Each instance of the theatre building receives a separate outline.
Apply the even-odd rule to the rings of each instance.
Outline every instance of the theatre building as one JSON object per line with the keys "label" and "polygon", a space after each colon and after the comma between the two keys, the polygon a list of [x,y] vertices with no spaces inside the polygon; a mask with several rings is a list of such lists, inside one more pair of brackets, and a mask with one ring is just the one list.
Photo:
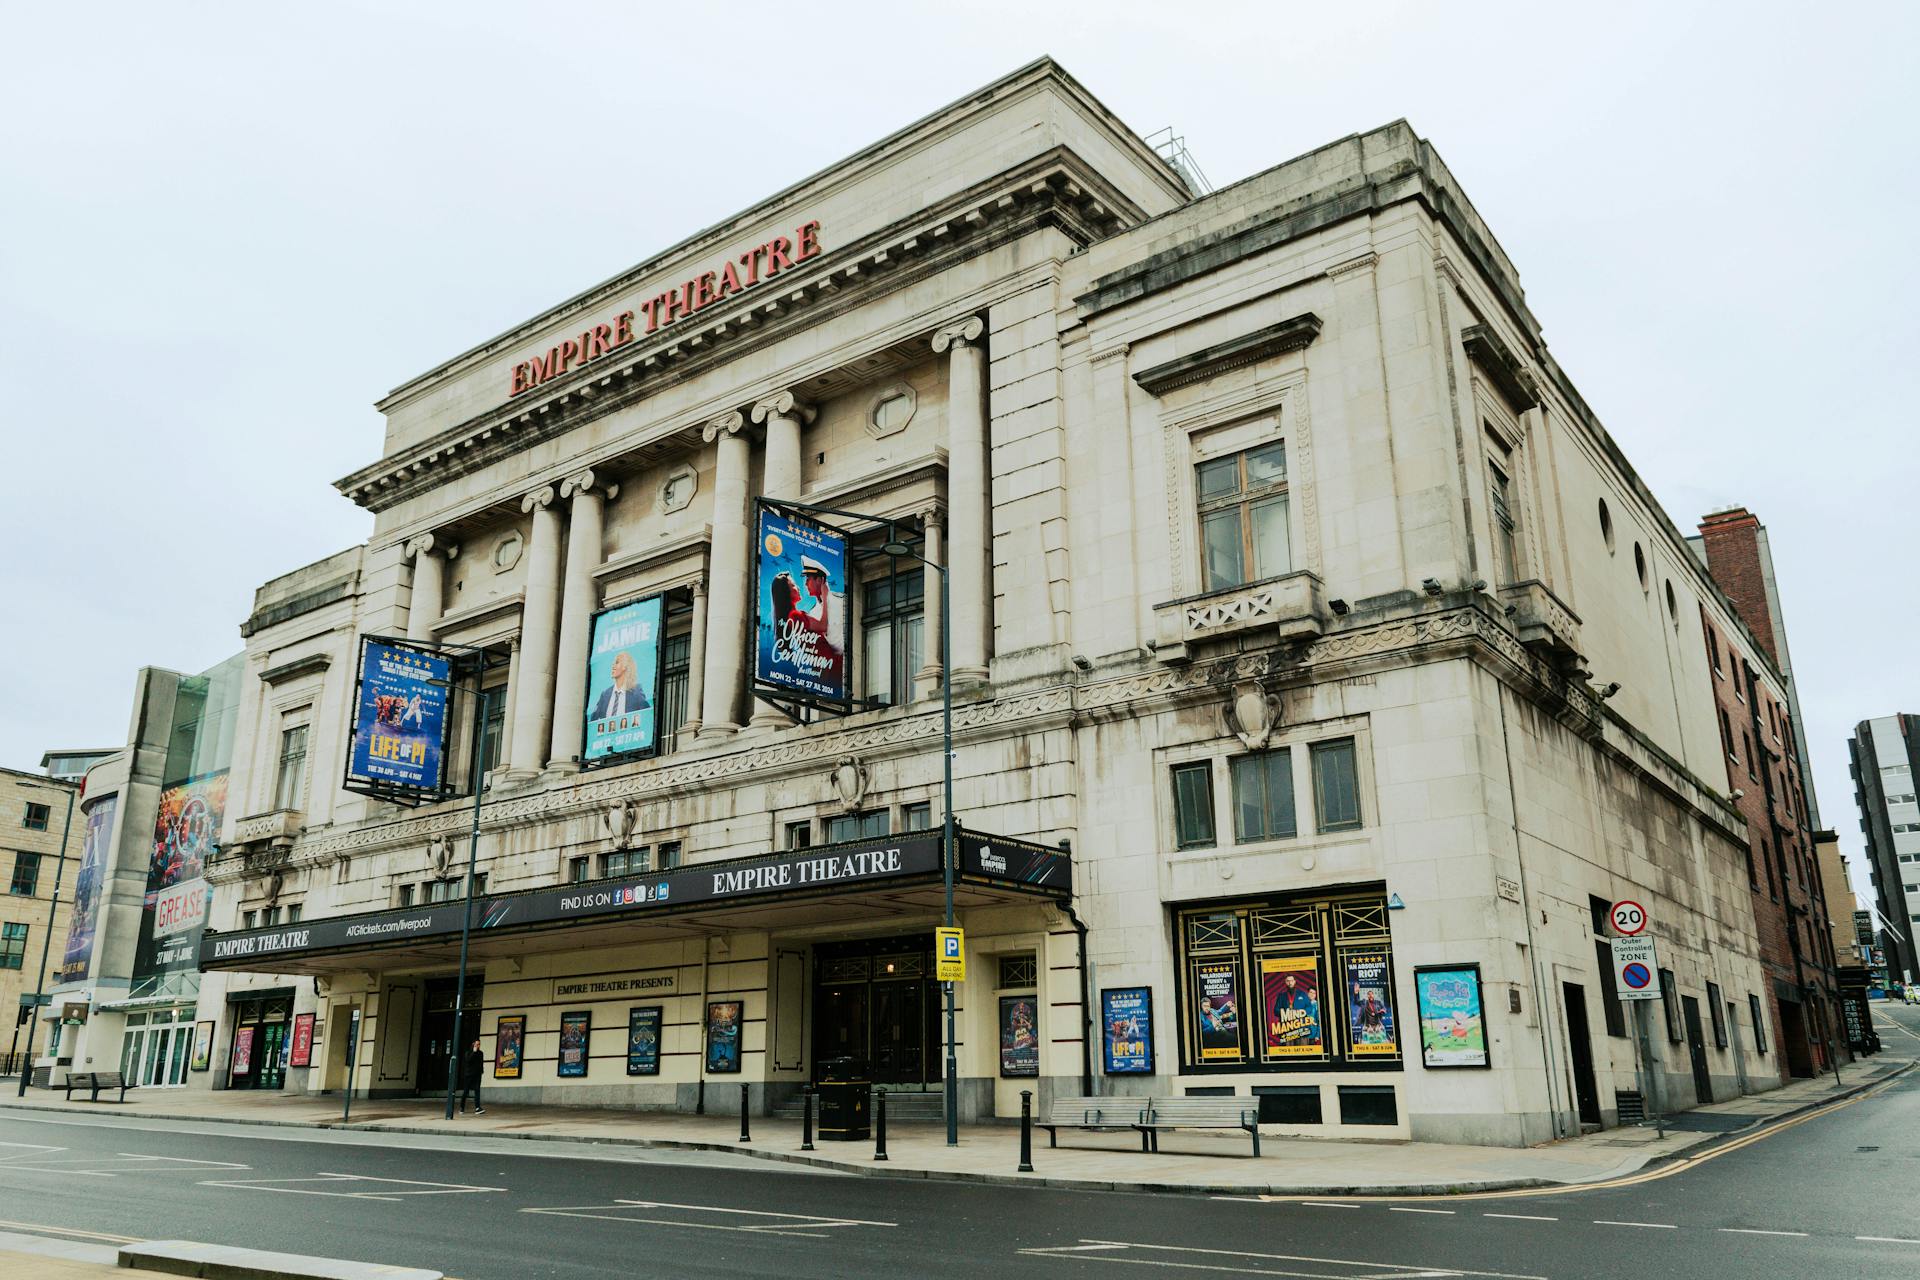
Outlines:
{"label": "theatre building", "polygon": [[[1715,993],[1738,1021],[1766,988],[1748,893],[1746,819],[1730,802],[1704,628],[1744,637],[1742,623],[1546,348],[1511,263],[1432,147],[1401,122],[1341,140],[1219,191],[1201,192],[1054,63],[1039,61],[393,390],[382,457],[336,483],[374,518],[368,542],[262,587],[248,622],[229,795],[201,956],[200,1018],[217,1022],[207,1082],[402,1095],[443,1089],[451,1046],[479,1038],[494,1100],[649,1107],[792,1106],[806,1084],[849,1068],[885,1086],[905,1115],[936,1115],[946,1051],[933,948],[949,856],[967,973],[956,986],[958,1099],[967,1122],[1018,1115],[1020,1093],[1255,1094],[1273,1131],[1524,1143],[1777,1082],[1771,1037],[1706,1038],[1682,1011]],[[1651,1011],[1614,1000],[1608,904],[1644,906],[1665,996]],[[954,848],[943,855],[942,690],[952,685]],[[463,1009],[457,997],[468,854],[476,871]],[[1780,699],[1778,672],[1748,637],[1752,678]]]}

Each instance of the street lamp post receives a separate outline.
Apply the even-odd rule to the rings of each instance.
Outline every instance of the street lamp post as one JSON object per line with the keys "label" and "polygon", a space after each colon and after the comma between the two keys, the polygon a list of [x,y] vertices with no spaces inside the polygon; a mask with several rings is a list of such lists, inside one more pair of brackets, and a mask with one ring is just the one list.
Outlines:
{"label": "street lamp post", "polygon": [[61,838],[56,854],[55,878],[35,990],[36,1005],[34,1017],[29,1021],[25,1054],[20,1064],[20,1077],[16,1096],[24,1098],[30,1074],[34,1031],[38,1019],[39,999],[44,997],[45,978],[59,900],[60,886],[75,797],[80,787],[67,787],[68,800]]}
{"label": "street lamp post", "polygon": [[473,730],[470,759],[472,771],[473,799],[468,858],[463,899],[463,917],[452,1036],[450,1040],[448,1078],[444,1117],[450,1121],[454,1114],[464,1031],[464,992],[469,956],[472,905],[485,778],[482,770],[485,726],[485,701],[481,684],[485,670],[484,660],[475,667],[473,688],[464,691],[473,697]]}
{"label": "street lamp post", "polygon": [[[895,537],[881,547],[890,556],[910,558],[938,572],[940,583],[940,645],[943,709],[943,823],[942,856],[945,927],[954,927],[955,832],[953,791],[952,667],[950,650],[951,622],[948,568],[914,552],[909,545]],[[945,1068],[943,1081],[946,1145],[957,1146],[957,1079],[955,993],[952,981],[943,984],[945,1004]]]}

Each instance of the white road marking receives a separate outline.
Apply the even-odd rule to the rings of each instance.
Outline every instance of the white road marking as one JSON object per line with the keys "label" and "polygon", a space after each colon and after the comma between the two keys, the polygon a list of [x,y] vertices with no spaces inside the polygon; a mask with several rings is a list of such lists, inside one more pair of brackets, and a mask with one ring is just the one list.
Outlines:
{"label": "white road marking", "polygon": [[[460,1184],[447,1184],[417,1180],[381,1178],[363,1175],[320,1172],[313,1178],[290,1177],[237,1180],[206,1180],[197,1185],[224,1188],[398,1202],[404,1197],[472,1193],[505,1192],[505,1188]],[[377,1189],[345,1190],[347,1185],[365,1183],[380,1184]],[[325,1189],[294,1185],[320,1183]],[[417,1190],[405,1190],[401,1188],[424,1188]]]}
{"label": "white road marking", "polygon": [[1325,1202],[1301,1202],[1303,1207],[1313,1207],[1343,1209],[1357,1209],[1361,1206],[1356,1204]]}
{"label": "white road marking", "polygon": [[[898,1223],[829,1216],[787,1213],[722,1206],[682,1204],[639,1200],[617,1200],[609,1204],[521,1209],[523,1213],[552,1216],[567,1216],[637,1224],[660,1225],[761,1235],[774,1235],[827,1239],[829,1229],[852,1226],[896,1228]],[[636,1210],[662,1210],[691,1214],[719,1214],[742,1218],[772,1219],[776,1221],[737,1224],[695,1221],[680,1217],[659,1217],[639,1216],[627,1211]]]}
{"label": "white road marking", "polygon": [[1517,1220],[1555,1222],[1560,1220],[1556,1217],[1536,1215],[1506,1214],[1489,1212],[1483,1214],[1484,1217]]}
{"label": "white road marking", "polygon": [[1629,1221],[1603,1220],[1594,1220],[1594,1225],[1610,1225],[1654,1229],[1677,1229],[1676,1224],[1665,1224]]}
{"label": "white road marking", "polygon": [[[1037,1247],[1018,1250],[1021,1255],[1059,1257],[1187,1270],[1229,1272],[1234,1274],[1303,1277],[1312,1280],[1427,1280],[1442,1277],[1480,1277],[1486,1280],[1549,1280],[1542,1276],[1437,1267],[1427,1264],[1396,1264],[1382,1261],[1265,1253],[1184,1246],[1082,1239],[1078,1245],[1099,1245],[1108,1247],[1097,1254],[1087,1254],[1072,1246]],[[1197,1262],[1191,1258],[1232,1259],[1322,1264],[1345,1268],[1366,1268],[1366,1273],[1292,1270]],[[1188,1259],[1132,1258],[1117,1256],[1114,1250],[1189,1255]]]}
{"label": "white road marking", "polygon": [[1430,1214],[1453,1216],[1457,1211],[1452,1210],[1396,1206],[1391,1206],[1389,1211],[1407,1213]]}
{"label": "white road marking", "polygon": [[1766,1236],[1807,1237],[1810,1233],[1801,1231],[1789,1231],[1757,1229],[1721,1228],[1717,1231],[1726,1233],[1753,1234]]}
{"label": "white road marking", "polygon": [[1889,1237],[1867,1236],[1855,1236],[1856,1241],[1871,1242],[1898,1243],[1903,1244],[1920,1245],[1920,1239],[1913,1239]]}
{"label": "white road marking", "polygon": [[[251,1167],[242,1163],[204,1160],[133,1153],[117,1153],[113,1156],[73,1152],[64,1160],[51,1160],[44,1156],[0,1163],[0,1172],[31,1172],[100,1177],[116,1177],[139,1173],[161,1173],[218,1170],[244,1170]],[[67,1151],[67,1148],[51,1148],[53,1152]]]}

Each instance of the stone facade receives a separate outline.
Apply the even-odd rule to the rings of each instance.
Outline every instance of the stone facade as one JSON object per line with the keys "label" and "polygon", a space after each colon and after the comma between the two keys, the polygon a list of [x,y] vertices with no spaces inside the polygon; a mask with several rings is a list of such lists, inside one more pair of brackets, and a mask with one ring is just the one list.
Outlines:
{"label": "stone facade", "polygon": [[[0,767],[0,1009],[6,1010],[11,1028],[5,1052],[10,1070],[16,1054],[25,1054],[27,1029],[13,1017],[21,1008],[19,996],[47,989],[36,985],[57,885],[61,899],[51,918],[52,936],[49,968],[58,967],[67,932],[76,862],[85,829],[77,808],[70,803],[78,790],[74,783]],[[48,1042],[48,1027],[44,1020],[32,1030],[36,1051]]]}
{"label": "stone facade", "polygon": [[[1401,122],[1321,149],[1202,198],[1055,64],[1040,61],[389,394],[385,454],[338,485],[375,516],[368,543],[263,588],[246,628],[248,672],[200,1016],[221,1018],[212,1082],[234,1047],[224,1012],[251,991],[287,990],[317,1020],[313,1066],[288,1072],[289,1089],[436,1089],[445,1045],[476,1032],[493,1062],[521,1017],[523,1069],[488,1083],[515,1098],[697,1107],[713,1077],[708,1008],[737,1002],[741,1080],[770,1106],[808,1082],[849,1019],[834,977],[924,959],[877,945],[937,924],[938,896],[827,897],[703,917],[632,913],[587,929],[476,935],[472,1021],[459,1031],[444,943],[301,951],[279,925],[370,912],[393,924],[456,890],[469,851],[502,911],[582,876],[614,888],[641,852],[648,871],[910,832],[941,814],[941,692],[955,691],[954,813],[970,829],[1071,850],[1071,897],[979,892],[962,910],[970,978],[958,988],[958,1088],[969,1119],[1016,1115],[1020,1093],[1254,1091],[1277,1131],[1530,1143],[1613,1121],[1634,1092],[1670,1109],[1777,1083],[1772,1037],[1684,1035],[1681,1001],[1738,1016],[1768,990],[1744,867],[1755,816],[1728,799],[1706,633],[1749,641],[1730,604],[1547,351],[1511,264],[1430,145]],[[748,687],[752,500],[762,496],[878,517],[932,563],[910,573],[873,551],[849,594],[854,637],[922,647],[875,703],[797,723]],[[407,809],[339,789],[360,633],[491,653],[478,695],[456,697],[452,778],[487,789]],[[580,767],[586,621],[601,607],[661,596],[670,659],[659,757]],[[1637,1018],[1612,1001],[1605,907],[1625,897],[1645,905],[1671,987]],[[1103,991],[1150,991],[1152,1071],[1106,1073]],[[659,1074],[622,1071],[633,1009],[661,1008]],[[1419,1021],[1438,974],[1455,996],[1476,982],[1481,1016]],[[220,955],[221,944],[289,947],[287,979]],[[1779,700],[1779,672],[1754,648],[1751,687]],[[300,783],[283,777],[288,732],[305,731]],[[937,646],[941,582],[951,587],[950,655]]]}

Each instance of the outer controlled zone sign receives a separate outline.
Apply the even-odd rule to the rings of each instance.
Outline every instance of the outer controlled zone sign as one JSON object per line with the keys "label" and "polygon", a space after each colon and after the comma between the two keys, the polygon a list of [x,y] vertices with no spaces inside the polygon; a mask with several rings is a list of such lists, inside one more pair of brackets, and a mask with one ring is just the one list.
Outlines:
{"label": "outer controlled zone sign", "polygon": [[1652,1000],[1662,995],[1654,944],[1651,938],[1636,936],[1613,939],[1611,943],[1614,975],[1617,998],[1623,1001]]}

